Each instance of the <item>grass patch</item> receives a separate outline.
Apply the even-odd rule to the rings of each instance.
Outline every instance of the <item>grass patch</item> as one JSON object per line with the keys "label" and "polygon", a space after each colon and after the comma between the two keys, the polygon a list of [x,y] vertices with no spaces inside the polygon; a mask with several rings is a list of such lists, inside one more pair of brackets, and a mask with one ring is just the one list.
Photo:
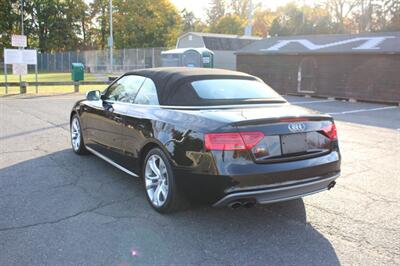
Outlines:
{"label": "grass patch", "polygon": [[[48,82],[67,81],[71,81],[71,73],[38,73],[38,81],[41,82]],[[98,75],[96,76],[91,73],[85,73],[84,78],[85,81],[99,81],[103,80],[103,77],[107,77],[107,75]],[[22,76],[22,81],[31,82],[35,82],[35,74],[28,74]],[[7,75],[7,81],[10,82],[19,82],[19,76],[17,75]],[[4,74],[0,76],[0,82],[5,82],[5,78]]]}
{"label": "grass patch", "polygon": [[[38,82],[54,82],[71,81],[71,73],[38,73]],[[70,93],[74,92],[74,85],[63,85],[61,86],[38,86],[38,94],[57,94]],[[27,93],[30,94],[36,94],[36,86],[28,84],[31,82],[35,82],[35,74],[22,75],[22,81],[28,82]],[[109,75],[103,74],[95,75],[91,73],[85,73],[84,81],[101,81]],[[90,90],[97,89],[101,90],[101,91],[105,89],[107,85],[105,84],[103,85],[82,85],[79,87],[81,93],[85,93]],[[16,86],[8,87],[8,94],[19,94],[20,88]],[[7,82],[19,82],[19,75],[7,75]],[[1,86],[0,89],[0,95],[5,95],[5,87]],[[0,82],[5,82],[5,78],[4,75],[0,75]]]}
{"label": "grass patch", "polygon": [[[74,86],[70,86],[66,85],[67,86],[39,86],[38,89],[38,94],[56,94],[73,93],[74,91]],[[105,84],[103,85],[82,85],[78,88],[80,93],[85,93],[88,91],[96,89],[102,91],[108,86]],[[8,87],[8,94],[19,94],[21,88],[17,87]],[[28,86],[27,89],[27,94],[35,94],[36,92],[36,87],[34,86]],[[0,87],[0,96],[5,94],[5,87]]]}

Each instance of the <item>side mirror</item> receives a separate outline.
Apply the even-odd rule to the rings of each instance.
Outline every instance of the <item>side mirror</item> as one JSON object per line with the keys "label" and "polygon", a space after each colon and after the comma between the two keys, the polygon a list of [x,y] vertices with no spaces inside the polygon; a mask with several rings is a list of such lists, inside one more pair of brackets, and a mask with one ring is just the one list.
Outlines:
{"label": "side mirror", "polygon": [[100,99],[100,91],[98,90],[93,90],[88,92],[87,91],[86,98],[87,100],[92,101],[96,101]]}

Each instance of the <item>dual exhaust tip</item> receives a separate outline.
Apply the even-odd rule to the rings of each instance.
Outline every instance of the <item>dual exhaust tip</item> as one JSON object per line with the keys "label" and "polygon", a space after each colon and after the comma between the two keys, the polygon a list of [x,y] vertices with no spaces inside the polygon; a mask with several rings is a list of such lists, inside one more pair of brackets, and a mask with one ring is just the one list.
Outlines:
{"label": "dual exhaust tip", "polygon": [[241,207],[247,208],[251,208],[255,206],[256,202],[255,200],[237,200],[239,201],[234,201],[228,204],[228,208],[229,207],[233,209],[237,209]]}
{"label": "dual exhaust tip", "polygon": [[[228,206],[229,207],[233,209],[237,209],[241,207],[250,208],[252,208],[256,203],[257,202],[253,199],[243,199],[241,200],[237,200],[229,203]],[[327,189],[329,190],[333,188],[336,184],[336,183],[337,182],[333,181],[329,183]]]}

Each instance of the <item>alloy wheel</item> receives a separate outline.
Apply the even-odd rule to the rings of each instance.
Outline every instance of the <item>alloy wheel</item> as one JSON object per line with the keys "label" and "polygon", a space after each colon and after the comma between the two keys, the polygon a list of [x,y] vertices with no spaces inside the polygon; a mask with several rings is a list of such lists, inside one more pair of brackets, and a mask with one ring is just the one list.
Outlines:
{"label": "alloy wheel", "polygon": [[145,170],[145,175],[146,191],[149,198],[152,204],[156,207],[162,207],[165,203],[167,199],[169,187],[168,189],[168,174],[166,166],[163,160],[159,155],[153,154],[148,159],[146,163]]}
{"label": "alloy wheel", "polygon": [[71,124],[71,140],[74,151],[78,151],[80,147],[81,141],[81,133],[79,121],[77,117],[74,117]]}

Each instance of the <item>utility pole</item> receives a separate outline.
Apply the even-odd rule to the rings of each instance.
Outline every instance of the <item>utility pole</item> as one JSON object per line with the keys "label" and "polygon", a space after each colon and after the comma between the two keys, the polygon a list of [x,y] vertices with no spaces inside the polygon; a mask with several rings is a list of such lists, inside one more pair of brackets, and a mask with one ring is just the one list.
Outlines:
{"label": "utility pole", "polygon": [[112,74],[113,70],[113,33],[112,16],[112,0],[109,0],[109,9],[110,15],[109,13],[110,21],[110,34],[109,38],[110,56],[110,71]]}
{"label": "utility pole", "polygon": [[[24,8],[24,0],[21,0],[21,35],[24,35],[24,20],[23,16]],[[20,73],[19,75],[20,91],[22,94],[22,88],[21,90],[22,86],[21,88],[22,77]],[[22,47],[20,48],[18,49],[25,49]]]}
{"label": "utility pole", "polygon": [[252,25],[253,11],[253,7],[252,0],[250,0],[248,5],[248,18],[247,27],[246,25],[244,35],[247,36],[252,36]]}
{"label": "utility pole", "polygon": [[23,13],[24,7],[23,9],[24,4],[24,0],[21,0],[21,35],[24,35],[24,24]]}

